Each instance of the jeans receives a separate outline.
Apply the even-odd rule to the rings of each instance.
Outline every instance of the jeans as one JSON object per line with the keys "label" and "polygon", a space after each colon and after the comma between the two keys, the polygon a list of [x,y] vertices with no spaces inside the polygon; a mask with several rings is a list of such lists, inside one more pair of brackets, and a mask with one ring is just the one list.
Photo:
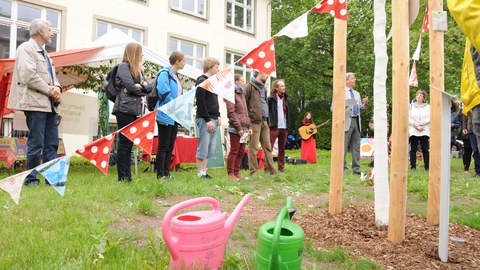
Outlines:
{"label": "jeans", "polygon": [[[27,144],[26,170],[32,169],[40,165],[40,160],[43,155],[43,163],[45,163],[56,158],[59,142],[59,137],[58,126],[56,126],[54,122],[55,114],[53,113],[33,111],[24,111],[29,132]],[[39,181],[36,177],[36,172],[32,170],[32,173],[27,176],[25,181],[25,185],[28,185],[32,183],[39,183]]]}
{"label": "jeans", "polygon": [[[118,132],[119,139],[118,143],[117,158],[117,164],[118,180],[121,181],[126,180],[130,182],[132,178],[131,171],[131,153],[133,145],[133,142],[131,141],[120,132]],[[136,116],[124,114],[119,111],[116,116],[119,129],[122,128],[135,121],[137,118]]]}
{"label": "jeans", "polygon": [[275,144],[275,139],[278,138],[278,170],[281,171],[284,169],[285,157],[285,149],[287,137],[288,134],[287,129],[271,129],[270,132],[270,140],[273,150],[274,142]]}
{"label": "jeans", "polygon": [[211,120],[215,127],[212,133],[207,132],[207,125],[205,119],[201,118],[196,118],[196,122],[198,133],[198,145],[196,154],[196,158],[203,160],[210,157],[214,155],[216,143],[216,131],[218,130],[217,123],[217,119],[211,119]]}
{"label": "jeans", "polygon": [[229,175],[232,175],[239,176],[240,167],[244,156],[245,154],[245,143],[240,143],[240,136],[237,134],[230,132],[229,131],[230,139],[230,150],[227,159],[227,171]]}
{"label": "jeans", "polygon": [[157,178],[164,176],[170,176],[170,166],[172,157],[172,153],[174,146],[176,138],[178,128],[178,124],[176,122],[173,126],[157,122],[158,130],[158,144],[156,158]]}

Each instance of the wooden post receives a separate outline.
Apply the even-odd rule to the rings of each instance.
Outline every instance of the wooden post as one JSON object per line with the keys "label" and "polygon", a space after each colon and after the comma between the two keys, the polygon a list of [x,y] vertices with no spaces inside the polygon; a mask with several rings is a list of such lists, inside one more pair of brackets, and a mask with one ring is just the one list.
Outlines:
{"label": "wooden post", "polygon": [[408,82],[409,76],[409,0],[392,0],[392,27],[393,31],[392,40],[392,49],[393,53],[392,60],[393,71],[392,78],[393,83],[392,92],[392,156],[390,184],[390,202],[389,215],[388,240],[394,243],[398,243],[404,240],[405,234],[406,204],[406,199],[408,168],[408,126],[409,104],[409,86]]}
{"label": "wooden post", "polygon": [[342,210],[342,192],[344,161],[344,145],[345,111],[346,57],[346,39],[347,21],[341,20],[334,18],[334,59],[333,82],[333,96],[332,129],[332,140],[331,147],[332,151],[331,162],[330,190],[329,195],[329,212],[332,214],[339,214]]}
{"label": "wooden post", "polygon": [[442,145],[441,138],[441,107],[442,93],[431,88],[434,87],[444,90],[444,35],[443,31],[433,31],[432,26],[433,11],[439,11],[443,10],[443,0],[429,0],[428,4],[429,6],[430,29],[429,33],[430,49],[430,85],[432,86],[430,89],[430,153],[429,176],[427,221],[431,224],[439,224],[440,187],[441,169],[441,161],[442,157],[441,152]]}

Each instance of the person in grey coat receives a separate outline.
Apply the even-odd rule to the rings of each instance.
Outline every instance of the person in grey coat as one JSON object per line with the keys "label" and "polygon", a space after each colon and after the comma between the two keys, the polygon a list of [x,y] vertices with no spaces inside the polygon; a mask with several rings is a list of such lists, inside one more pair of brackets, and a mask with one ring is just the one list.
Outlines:
{"label": "person in grey coat", "polygon": [[[37,167],[40,163],[42,156],[44,163],[56,158],[59,142],[59,134],[58,130],[59,118],[57,111],[58,106],[61,102],[61,95],[62,89],[56,77],[53,64],[44,47],[45,44],[50,42],[54,34],[52,30],[51,25],[48,21],[40,19],[35,19],[31,22],[29,30],[30,34],[30,39],[19,46],[16,52],[16,60],[13,73],[10,95],[8,104],[8,108],[24,112],[29,132],[27,143],[26,166],[27,170]],[[40,182],[36,177],[36,172],[34,171],[26,177],[25,185],[36,184]]]}
{"label": "person in grey coat", "polygon": [[368,104],[368,97],[361,98],[360,93],[353,89],[356,84],[356,78],[354,73],[346,73],[346,88],[345,97],[346,101],[345,118],[344,157],[344,172],[348,171],[346,164],[346,155],[349,148],[352,154],[352,171],[356,174],[361,174],[360,165],[360,145],[361,123],[361,119],[360,112],[366,109]]}

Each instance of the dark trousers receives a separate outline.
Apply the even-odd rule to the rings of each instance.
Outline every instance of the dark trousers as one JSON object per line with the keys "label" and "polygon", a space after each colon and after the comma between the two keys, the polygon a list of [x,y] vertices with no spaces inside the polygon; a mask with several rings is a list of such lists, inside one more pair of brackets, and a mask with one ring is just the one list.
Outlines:
{"label": "dark trousers", "polygon": [[[120,181],[124,180],[131,181],[132,177],[131,172],[131,153],[133,145],[133,142],[131,141],[120,132],[116,134],[119,136],[117,154],[117,164],[118,180]],[[122,128],[135,121],[138,118],[135,116],[129,115],[118,112],[116,116],[119,129]]]}
{"label": "dark trousers", "polygon": [[170,176],[170,168],[172,153],[174,146],[176,138],[178,128],[178,124],[176,122],[173,126],[157,122],[158,130],[158,145],[156,157],[157,178],[164,176]]}
{"label": "dark trousers", "polygon": [[464,169],[467,171],[469,170],[469,166],[471,161],[472,153],[473,155],[475,171],[476,175],[480,176],[480,153],[478,148],[477,141],[475,134],[471,133],[468,134],[468,135],[470,143],[470,148],[465,147],[464,150],[463,161],[464,165]]}
{"label": "dark trousers", "polygon": [[[26,121],[29,132],[27,143],[26,166],[27,170],[32,169],[40,165],[41,156],[43,159],[43,164],[56,158],[59,143],[58,126],[55,125],[54,120],[55,114],[53,113],[33,111],[25,111]],[[36,171],[34,171],[26,177],[25,184],[26,185],[33,183],[38,183],[39,181],[36,177]]]}
{"label": "dark trousers", "polygon": [[409,140],[410,142],[410,160],[411,168],[414,169],[416,168],[416,155],[418,143],[420,141],[423,157],[425,168],[425,170],[429,171],[429,137],[427,136],[419,136],[421,137],[414,136],[410,136]]}
{"label": "dark trousers", "polygon": [[270,132],[270,140],[273,150],[274,142],[275,144],[275,139],[278,138],[278,170],[282,171],[284,169],[285,153],[285,149],[287,137],[288,134],[287,129],[271,129]]}
{"label": "dark trousers", "polygon": [[240,144],[240,136],[237,134],[230,132],[229,131],[230,139],[230,149],[229,153],[227,157],[227,171],[229,175],[232,174],[236,176],[240,175],[239,174],[240,168],[243,158],[245,154],[245,148],[246,144],[244,143]]}

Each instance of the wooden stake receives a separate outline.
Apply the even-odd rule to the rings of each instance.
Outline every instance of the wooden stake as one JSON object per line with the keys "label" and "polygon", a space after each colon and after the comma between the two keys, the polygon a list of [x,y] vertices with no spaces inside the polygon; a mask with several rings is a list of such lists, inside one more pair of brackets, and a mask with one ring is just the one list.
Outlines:
{"label": "wooden stake", "polygon": [[389,215],[388,240],[394,243],[398,243],[404,240],[405,234],[406,204],[406,199],[408,168],[408,126],[409,104],[409,87],[408,83],[409,75],[409,0],[392,0],[392,29],[393,27],[392,44],[393,53],[392,60],[393,71],[392,78],[393,83],[392,92],[392,156],[390,186],[390,204]]}
{"label": "wooden stake", "polygon": [[[428,201],[427,218],[427,222],[435,225],[439,223],[440,188],[441,166],[441,158],[442,160],[441,150],[442,146],[441,137],[441,113],[442,93],[431,88],[444,89],[444,35],[443,31],[432,31],[432,25],[433,11],[438,11],[443,10],[443,0],[429,0],[428,4],[429,6],[430,29],[429,33],[430,49],[430,86],[431,84],[430,93],[430,153],[429,176]],[[442,157],[445,158],[451,157]]]}
{"label": "wooden stake", "polygon": [[344,161],[344,146],[345,110],[346,56],[346,35],[347,23],[348,22],[334,18],[334,59],[333,82],[333,101],[332,124],[332,139],[331,148],[332,150],[331,165],[330,190],[329,195],[329,212],[332,214],[339,214],[342,210],[342,192]]}

